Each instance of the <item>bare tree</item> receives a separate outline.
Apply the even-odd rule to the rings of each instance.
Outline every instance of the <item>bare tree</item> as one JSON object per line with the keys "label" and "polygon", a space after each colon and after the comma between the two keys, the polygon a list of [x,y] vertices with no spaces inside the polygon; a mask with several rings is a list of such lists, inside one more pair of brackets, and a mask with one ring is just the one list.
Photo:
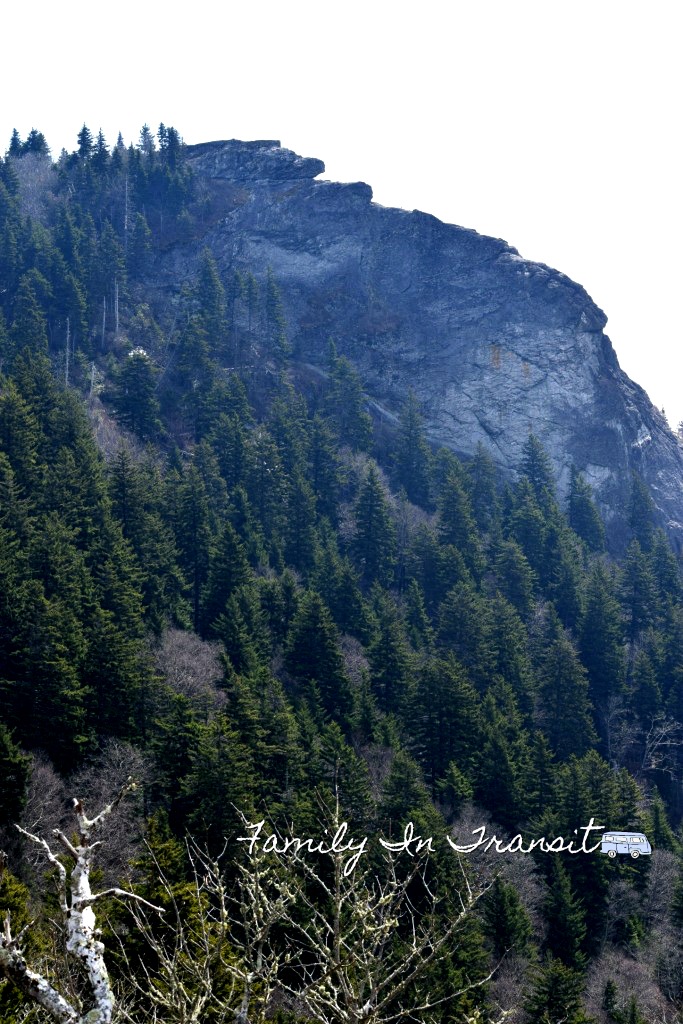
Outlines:
{"label": "bare tree", "polygon": [[[91,819],[87,815],[80,800],[74,799],[73,807],[77,828],[77,838],[73,843],[61,829],[55,827],[52,834],[61,847],[61,854],[55,854],[47,840],[19,826],[18,830],[41,851],[56,872],[59,906],[66,942],[66,951],[79,966],[86,979],[85,986],[73,985],[67,996],[54,985],[45,974],[31,969],[26,962],[23,945],[29,925],[13,936],[9,912],[5,916],[3,930],[0,936],[0,975],[8,979],[33,1002],[48,1012],[52,1019],[63,1024],[110,1024],[114,1014],[115,1000],[104,957],[104,949],[96,923],[94,906],[99,900],[110,896],[139,901],[156,910],[136,894],[115,887],[94,893],[91,886],[91,874],[94,852],[103,842],[96,838],[114,809],[135,785],[130,779],[119,791],[115,798]],[[64,856],[73,862],[68,872]]]}
{"label": "bare tree", "polygon": [[245,865],[239,865],[236,893],[229,892],[223,873],[224,852],[217,858],[212,858],[189,838],[186,845],[192,873],[190,905],[182,904],[157,863],[164,899],[170,908],[166,915],[168,930],[160,933],[156,920],[143,905],[131,904],[130,911],[135,929],[152,956],[134,964],[121,940],[122,955],[127,965],[127,983],[133,989],[135,1008],[122,1013],[123,1018],[132,1023],[144,1018],[154,1024],[195,1024],[204,1020],[208,1009],[215,1024],[230,1021],[260,1024],[265,1018],[278,985],[281,966],[288,955],[273,942],[273,928],[285,918],[296,897],[296,889],[268,856],[257,850]]}
{"label": "bare tree", "polygon": [[661,713],[651,717],[650,726],[643,740],[643,753],[639,773],[641,777],[648,771],[659,771],[667,773],[672,779],[676,777],[678,770],[678,757],[680,748],[683,741],[683,730],[679,722]]}
{"label": "bare tree", "polygon": [[[440,996],[430,989],[428,973],[458,946],[458,940],[465,936],[468,921],[488,886],[473,887],[461,861],[461,885],[447,898],[437,892],[428,877],[426,850],[414,858],[408,870],[399,876],[397,856],[385,856],[383,873],[368,875],[359,864],[358,845],[345,848],[342,842],[320,851],[321,861],[303,855],[293,839],[286,840],[273,832],[280,849],[294,850],[291,865],[300,879],[295,907],[283,914],[291,950],[279,988],[288,995],[292,1009],[323,1024],[391,1024],[408,1019],[431,1020],[431,1011],[485,985],[493,977],[494,969],[485,977],[476,977]],[[338,804],[323,820],[327,836],[339,835],[342,828]],[[419,909],[413,901],[414,891],[420,891]]]}

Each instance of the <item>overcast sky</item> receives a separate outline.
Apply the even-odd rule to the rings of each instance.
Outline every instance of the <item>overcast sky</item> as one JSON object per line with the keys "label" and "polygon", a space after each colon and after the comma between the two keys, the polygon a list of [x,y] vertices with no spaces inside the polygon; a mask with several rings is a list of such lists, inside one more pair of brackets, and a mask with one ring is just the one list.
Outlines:
{"label": "overcast sky", "polygon": [[24,138],[32,126],[44,132],[54,154],[73,147],[83,122],[113,143],[120,129],[126,142],[137,140],[141,123],[174,125],[188,143],[226,138],[279,139],[285,147],[326,161],[326,178],[368,182],[380,204],[427,211],[441,218],[506,240],[526,257],[558,268],[582,284],[609,318],[607,329],[623,368],[645,388],[674,428],[683,417],[682,354],[679,303],[683,291],[680,114],[683,72],[680,57],[680,12],[677,3],[652,0],[646,7],[605,0],[553,3],[548,0],[425,0],[410,6],[376,0],[258,2],[220,5],[201,0],[179,7],[119,0],[115,5],[66,0],[59,4],[38,1],[4,11],[0,63],[0,150],[7,147],[14,126]]}

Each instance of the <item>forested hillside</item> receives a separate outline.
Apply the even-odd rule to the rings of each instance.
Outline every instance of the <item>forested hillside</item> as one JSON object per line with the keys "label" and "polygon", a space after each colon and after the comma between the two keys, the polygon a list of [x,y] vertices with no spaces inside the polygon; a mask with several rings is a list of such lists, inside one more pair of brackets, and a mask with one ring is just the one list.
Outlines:
{"label": "forested hillside", "polygon": [[[0,911],[9,908],[16,932],[26,923],[26,957],[60,980],[65,956],[51,927],[56,905],[47,868],[10,826],[66,828],[65,796],[106,803],[129,774],[139,779],[138,797],[124,800],[100,872],[168,910],[163,925],[108,900],[102,941],[127,1020],[489,1021],[507,1009],[519,1024],[640,1024],[679,1020],[683,998],[683,878],[680,835],[683,758],[683,590],[679,563],[654,519],[648,488],[634,475],[628,516],[633,539],[619,562],[606,551],[604,528],[585,481],[575,473],[567,503],[559,503],[543,441],[530,433],[516,483],[502,483],[484,447],[467,463],[426,443],[418,400],[408,392],[398,424],[374,411],[355,368],[327,338],[327,368],[316,374],[291,348],[279,281],[237,272],[223,279],[208,249],[192,285],[177,289],[154,278],[158,255],[214,216],[211,197],[189,171],[178,131],[162,125],[129,147],[80,130],[77,149],[53,162],[41,133],[13,137],[0,170],[0,819],[7,866],[0,868]],[[375,847],[354,867],[355,893],[335,918],[335,874],[324,855],[293,865],[273,854],[259,862],[273,917],[267,936],[271,970],[243,983],[252,950],[244,922],[224,933],[200,922],[226,887],[259,906],[244,837],[246,823],[264,820],[283,835],[319,837],[345,820],[354,836],[401,838],[407,822],[436,842],[429,856],[393,858],[411,909],[388,923],[365,971],[390,998],[357,995],[364,967],[352,933],[380,895],[358,887],[389,882],[389,869]],[[654,848],[651,857],[492,852],[457,858],[440,838],[452,833],[464,845],[480,824],[500,837],[574,837],[592,819],[605,828],[645,832]],[[163,953],[177,942],[176,909],[189,934],[202,935],[212,995],[194,1019],[173,993],[172,973],[190,997],[204,983],[187,968],[204,954],[192,942],[165,975]],[[307,922],[317,915],[348,929],[348,942],[324,959]],[[403,989],[389,979],[389,965],[411,964],[411,926],[431,935]],[[0,983],[0,1022],[26,1020],[24,995],[8,980]],[[221,859],[213,888],[195,884],[202,856]],[[464,892],[491,883],[480,899],[469,902]],[[468,910],[452,934],[453,908]]]}

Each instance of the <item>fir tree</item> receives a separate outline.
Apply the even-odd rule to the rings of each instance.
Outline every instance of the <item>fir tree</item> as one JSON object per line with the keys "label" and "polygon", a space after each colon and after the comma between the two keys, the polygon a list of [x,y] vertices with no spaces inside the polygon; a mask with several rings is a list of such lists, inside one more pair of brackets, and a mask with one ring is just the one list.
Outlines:
{"label": "fir tree", "polygon": [[353,552],[363,580],[368,586],[376,581],[385,585],[390,581],[395,558],[396,542],[396,532],[390,515],[389,508],[379,476],[375,468],[371,465],[360,488],[355,509],[355,536],[353,540]]}
{"label": "fir tree", "polygon": [[134,349],[128,355],[117,376],[114,402],[118,418],[132,433],[144,440],[154,438],[161,431],[161,423],[159,417],[159,404],[156,397],[155,370],[146,352],[142,349]]}
{"label": "fir tree", "polygon": [[348,680],[345,673],[336,630],[329,612],[319,595],[313,591],[308,591],[303,597],[293,619],[288,638],[285,663],[288,671],[302,681],[316,683],[319,689],[324,710],[343,722],[347,719],[351,711],[351,694]]}
{"label": "fir tree", "polygon": [[398,432],[394,457],[394,474],[397,486],[404,489],[409,499],[416,504],[425,507],[429,501],[429,484],[430,452],[424,433],[423,420],[415,393],[410,389],[400,414]]}

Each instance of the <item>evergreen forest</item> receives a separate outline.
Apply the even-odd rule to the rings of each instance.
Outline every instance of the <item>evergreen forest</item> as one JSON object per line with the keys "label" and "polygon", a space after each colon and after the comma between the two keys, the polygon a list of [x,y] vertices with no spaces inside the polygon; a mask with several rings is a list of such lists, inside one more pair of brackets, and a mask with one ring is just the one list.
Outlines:
{"label": "evergreen forest", "polygon": [[[0,945],[0,1024],[56,1019],[33,1002],[2,955],[19,934],[24,961],[59,990],[91,1022],[87,977],[65,948],[55,884],[60,870],[29,838],[64,835],[68,871],[75,862],[71,797],[96,814],[133,778],[138,785],[113,807],[91,868],[99,890],[124,886],[134,900],[104,895],[96,918],[121,1022],[403,1022],[543,1024],[669,1024],[683,1019],[683,582],[679,563],[641,479],[632,479],[628,547],[614,551],[587,482],[575,471],[565,500],[541,440],[530,432],[515,479],[502,479],[484,446],[468,461],[428,442],[416,396],[408,393],[395,421],[376,411],[353,364],[331,338],[321,338],[318,371],[297,358],[285,315],[284,284],[235,267],[227,277],[204,248],[191,281],[159,281],[156,258],[178,242],[201,238],[215,211],[192,172],[179,131],[162,125],[128,145],[81,128],[74,148],[54,161],[41,132],[14,133],[0,168],[0,849],[0,917],[9,922]],[[457,857],[444,837],[466,846],[479,826],[501,839],[578,836],[591,820],[602,828],[645,833],[654,851],[647,857],[484,850]],[[369,837],[367,850],[347,875],[339,853],[277,854],[243,841],[261,821],[264,835],[328,838],[346,821],[349,837]],[[408,823],[434,847],[386,855],[376,838],[399,845]]]}

